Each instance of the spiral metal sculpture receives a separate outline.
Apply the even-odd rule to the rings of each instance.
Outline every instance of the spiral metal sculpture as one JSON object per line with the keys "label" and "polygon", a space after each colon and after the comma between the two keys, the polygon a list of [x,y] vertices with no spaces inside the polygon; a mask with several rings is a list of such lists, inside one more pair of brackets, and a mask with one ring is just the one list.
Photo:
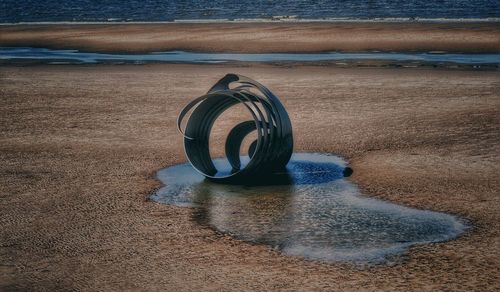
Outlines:
{"label": "spiral metal sculpture", "polygon": [[[276,96],[264,86],[250,78],[235,74],[227,74],[210,89],[207,94],[197,98],[191,102],[180,112],[177,122],[177,127],[184,137],[184,146],[187,157],[194,168],[208,178],[217,182],[231,183],[243,181],[283,170],[290,159],[293,151],[293,141],[291,121],[284,107]],[[237,104],[243,104],[249,111],[254,119],[237,124],[229,133],[225,143],[225,154],[233,170],[228,173],[221,173],[215,166],[209,153],[209,142],[211,129],[216,119],[226,110]],[[257,139],[251,143],[247,153],[251,160],[242,168],[240,158],[240,149],[245,136],[257,130]],[[186,126],[182,128],[182,122],[191,110]]]}

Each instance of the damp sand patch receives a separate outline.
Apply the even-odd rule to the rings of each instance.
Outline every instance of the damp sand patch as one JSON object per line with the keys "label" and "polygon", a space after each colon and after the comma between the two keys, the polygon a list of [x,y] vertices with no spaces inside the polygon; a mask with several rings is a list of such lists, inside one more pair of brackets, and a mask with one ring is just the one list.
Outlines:
{"label": "damp sand patch", "polygon": [[[264,182],[251,185],[231,185],[215,183],[207,180],[188,163],[168,167],[158,171],[157,177],[165,185],[151,196],[152,201],[179,206],[194,208],[193,217],[199,223],[244,241],[268,245],[288,255],[301,257],[306,259],[330,262],[350,262],[362,264],[387,264],[395,261],[412,246],[416,245],[447,241],[457,237],[469,227],[465,221],[455,216],[439,212],[411,208],[369,197],[362,194],[357,186],[345,178],[346,170],[346,162],[337,156],[322,154],[295,153],[287,166],[287,172],[274,175]],[[215,159],[214,164],[222,171],[228,171],[230,166],[226,159]],[[242,162],[249,159],[242,156]]]}

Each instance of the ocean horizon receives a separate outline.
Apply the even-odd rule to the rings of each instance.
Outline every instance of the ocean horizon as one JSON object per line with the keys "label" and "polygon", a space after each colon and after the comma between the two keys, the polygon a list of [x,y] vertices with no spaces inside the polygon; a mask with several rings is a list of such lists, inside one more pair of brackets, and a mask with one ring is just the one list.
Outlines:
{"label": "ocean horizon", "polygon": [[119,22],[177,22],[254,21],[411,21],[500,21],[500,1],[481,0],[477,1],[457,0],[435,1],[413,0],[405,2],[380,0],[368,1],[357,0],[337,1],[316,1],[312,0],[275,2],[271,1],[213,1],[207,2],[194,0],[182,1],[178,0],[165,2],[159,0],[137,1],[133,0],[123,1],[106,1],[106,5],[98,2],[82,0],[68,1],[52,1],[27,0],[21,1],[5,0],[0,2],[0,24],[72,22],[82,23]]}

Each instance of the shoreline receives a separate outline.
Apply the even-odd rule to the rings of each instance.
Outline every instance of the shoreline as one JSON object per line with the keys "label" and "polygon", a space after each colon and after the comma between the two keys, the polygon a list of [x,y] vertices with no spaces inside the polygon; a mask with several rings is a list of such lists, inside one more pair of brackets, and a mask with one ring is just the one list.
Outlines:
{"label": "shoreline", "polygon": [[98,21],[42,21],[8,22],[0,23],[0,26],[33,25],[98,25],[107,24],[111,25],[116,24],[174,24],[178,23],[187,24],[195,24],[218,23],[226,24],[256,23],[323,23],[327,24],[358,23],[432,23],[436,24],[439,23],[457,24],[470,23],[485,23],[500,24],[500,18],[493,17],[489,18],[404,18],[406,17],[399,18],[395,17],[391,18],[334,18],[304,19],[298,18],[288,18],[287,17],[274,19],[270,18],[228,19],[185,19],[158,21],[132,21],[120,20]]}
{"label": "shoreline", "polygon": [[335,51],[348,52],[380,51],[385,52],[408,52],[443,51],[454,53],[500,53],[500,22],[458,22],[454,23],[398,22],[308,22],[282,21],[278,22],[216,22],[202,23],[190,22],[157,23],[53,24],[0,25],[0,46],[40,47],[101,52],[137,52],[174,51],[254,53],[305,53]]}

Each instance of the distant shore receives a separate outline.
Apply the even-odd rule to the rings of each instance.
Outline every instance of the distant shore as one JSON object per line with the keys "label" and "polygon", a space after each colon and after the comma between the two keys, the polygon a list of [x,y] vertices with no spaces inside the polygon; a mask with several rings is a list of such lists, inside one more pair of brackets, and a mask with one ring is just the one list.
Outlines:
{"label": "distant shore", "polygon": [[148,52],[176,50],[206,52],[270,53],[277,52],[286,52],[290,53],[335,51],[354,52],[378,51],[387,52],[422,52],[437,51],[471,53],[500,53],[500,22],[492,21],[481,22],[383,21],[364,21],[335,21],[294,21],[247,22],[243,21],[150,23],[97,23],[75,24],[70,23],[48,24],[22,24],[0,25],[0,46],[21,46],[75,49],[100,52]]}

